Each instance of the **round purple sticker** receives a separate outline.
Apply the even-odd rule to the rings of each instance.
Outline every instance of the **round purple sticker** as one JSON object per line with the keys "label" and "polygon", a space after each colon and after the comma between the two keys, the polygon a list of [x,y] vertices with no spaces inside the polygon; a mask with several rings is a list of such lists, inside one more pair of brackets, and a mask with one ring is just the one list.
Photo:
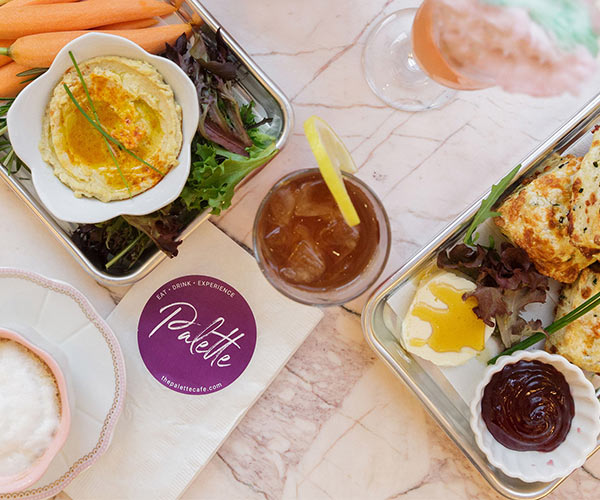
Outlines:
{"label": "round purple sticker", "polygon": [[155,291],[144,307],[138,325],[138,346],[146,367],[159,382],[170,389],[185,394],[207,394],[221,390],[236,380],[247,367],[253,355],[256,343],[256,323],[251,308],[239,292],[225,282],[209,276],[191,275],[172,280]]}

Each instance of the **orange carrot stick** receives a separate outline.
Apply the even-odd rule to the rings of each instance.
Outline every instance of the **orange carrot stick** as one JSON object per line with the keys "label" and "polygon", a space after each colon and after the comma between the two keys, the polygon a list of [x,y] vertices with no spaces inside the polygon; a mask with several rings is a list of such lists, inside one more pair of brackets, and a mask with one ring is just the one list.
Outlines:
{"label": "orange carrot stick", "polygon": [[0,102],[3,98],[7,98],[16,96],[29,82],[24,84],[22,83],[28,77],[18,76],[17,75],[31,68],[29,68],[13,62],[0,67]]}
{"label": "orange carrot stick", "polygon": [[143,19],[116,23],[103,26],[96,28],[98,30],[122,30],[141,29],[150,27],[155,25],[158,23],[158,19],[154,18],[149,18]]}
{"label": "orange carrot stick", "polygon": [[[7,49],[0,48],[0,55],[9,55],[15,62],[28,67],[49,67],[58,53],[66,44],[74,39],[89,33],[89,31],[69,31],[65,32],[44,33],[22,37],[18,39]],[[191,26],[187,24],[178,24],[155,27],[137,30],[125,30],[103,31],[105,33],[121,36],[132,41],[151,53],[159,53],[164,51],[166,43],[173,44],[178,37],[184,33],[189,36],[191,32]]]}
{"label": "orange carrot stick", "polygon": [[160,0],[88,0],[79,2],[15,7],[3,9],[0,18],[0,32],[4,38],[17,38],[31,34],[72,30],[81,30],[109,24],[172,14],[176,8]]}
{"label": "orange carrot stick", "polygon": [[[0,56],[0,67],[5,65],[11,62],[11,58],[7,56]],[[3,47],[10,46],[13,42],[9,40],[0,40],[0,47]]]}
{"label": "orange carrot stick", "polygon": [[[46,4],[65,3],[76,2],[80,0],[0,0],[0,5],[3,9],[10,7],[18,7],[35,5]],[[1,11],[4,12],[4,10]]]}

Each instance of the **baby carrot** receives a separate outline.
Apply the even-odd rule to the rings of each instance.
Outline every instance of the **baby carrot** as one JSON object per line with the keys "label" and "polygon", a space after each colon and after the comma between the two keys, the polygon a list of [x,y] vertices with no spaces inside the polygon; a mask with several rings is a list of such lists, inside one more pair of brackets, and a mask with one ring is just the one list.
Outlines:
{"label": "baby carrot", "polygon": [[96,28],[96,30],[124,30],[141,29],[150,27],[155,25],[158,23],[158,19],[154,18],[149,18],[145,19],[142,19],[130,21],[120,22],[103,26]]}
{"label": "baby carrot", "polygon": [[14,97],[30,82],[22,83],[28,77],[16,76],[19,74],[31,68],[29,68],[13,62],[0,67],[0,101],[4,98]]}
{"label": "baby carrot", "polygon": [[87,0],[82,2],[26,6],[7,8],[3,8],[0,17],[0,31],[4,38],[17,38],[31,34],[72,30],[81,30],[114,23],[167,15],[175,11],[175,7],[165,2],[158,0]]}
{"label": "baby carrot", "polygon": [[[5,65],[11,62],[11,58],[7,56],[1,56],[0,54],[0,67]],[[0,47],[4,47],[9,46],[14,42],[10,40],[0,40]]]}
{"label": "baby carrot", "polygon": [[[67,32],[44,33],[26,36],[19,38],[8,48],[0,48],[0,55],[7,55],[21,65],[29,67],[49,67],[58,53],[67,43],[80,36],[90,33],[89,31],[65,31]],[[189,36],[191,32],[191,26],[187,24],[177,24],[134,30],[125,30],[103,31],[105,33],[121,36],[132,41],[151,53],[159,53],[165,50],[165,43],[173,44],[178,37],[184,33]]]}
{"label": "baby carrot", "polygon": [[[65,3],[76,2],[80,0],[0,0],[0,4],[3,8],[27,6],[45,4]],[[4,10],[1,11],[4,12]]]}

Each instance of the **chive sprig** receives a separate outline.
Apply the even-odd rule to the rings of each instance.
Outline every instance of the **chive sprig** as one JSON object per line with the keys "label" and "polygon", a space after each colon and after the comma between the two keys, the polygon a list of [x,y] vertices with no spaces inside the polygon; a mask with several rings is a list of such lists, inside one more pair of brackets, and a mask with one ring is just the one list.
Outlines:
{"label": "chive sprig", "polygon": [[592,310],[600,304],[600,291],[567,314],[556,320],[544,329],[546,331],[537,332],[522,341],[507,349],[498,355],[489,360],[487,364],[494,364],[500,357],[512,354],[517,351],[526,349],[534,345],[548,336],[564,328],[571,323]]}
{"label": "chive sprig", "polygon": [[88,88],[78,64],[72,52],[68,51],[70,57],[84,91],[89,106],[93,114],[93,118],[86,112],[77,100],[67,85],[63,82],[63,86],[67,94],[78,110],[95,129],[102,135],[110,155],[126,187],[131,199],[132,196],[130,186],[121,169],[118,161],[116,157],[111,143],[138,161],[147,166],[164,177],[164,173],[159,170],[126,147],[117,139],[108,133],[102,126],[97,112]]}

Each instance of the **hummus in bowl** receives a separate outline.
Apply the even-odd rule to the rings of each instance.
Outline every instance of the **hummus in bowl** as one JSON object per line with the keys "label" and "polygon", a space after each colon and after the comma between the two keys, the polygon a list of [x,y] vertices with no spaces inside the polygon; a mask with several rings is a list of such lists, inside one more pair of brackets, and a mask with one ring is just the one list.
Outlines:
{"label": "hummus in bowl", "polygon": [[104,138],[77,108],[63,87],[67,85],[75,98],[89,116],[93,116],[80,80],[74,68],[68,70],[53,91],[43,120],[40,150],[43,159],[53,167],[55,175],[78,196],[94,197],[103,202],[122,200],[139,194],[155,186],[177,163],[182,144],[181,107],[176,101],[172,90],[155,67],[147,62],[118,56],[102,56],[78,62],[100,122],[105,131],[154,168],[154,170],[123,150],[111,145],[119,170],[115,164]]}
{"label": "hummus in bowl", "polygon": [[[65,46],[57,56],[49,70],[24,89],[13,103],[7,117],[9,136],[15,152],[31,170],[32,180],[40,199],[51,214],[62,221],[78,223],[97,223],[122,215],[144,215],[160,209],[176,199],[185,185],[190,171],[192,141],[198,127],[199,111],[197,92],[193,83],[177,65],[165,58],[149,54],[134,43],[115,35],[90,33],[76,39]],[[79,104],[90,117],[94,116],[68,52],[73,54],[83,74],[102,128],[136,155],[137,160],[111,142],[111,149],[119,165],[118,170],[102,136],[75,106],[63,87],[65,82]]]}

